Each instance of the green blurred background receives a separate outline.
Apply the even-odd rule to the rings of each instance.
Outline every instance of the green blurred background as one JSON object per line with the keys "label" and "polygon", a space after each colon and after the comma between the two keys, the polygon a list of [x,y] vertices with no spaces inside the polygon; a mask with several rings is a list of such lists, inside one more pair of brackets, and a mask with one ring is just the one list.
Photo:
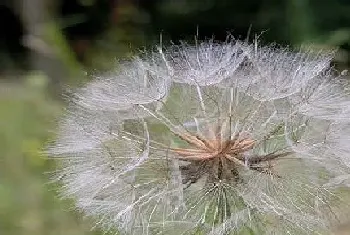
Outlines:
{"label": "green blurred background", "polygon": [[[67,91],[67,87],[79,86],[91,78],[85,74],[94,74],[113,68],[118,60],[132,55],[145,48],[151,48],[160,43],[160,34],[164,45],[182,40],[193,41],[198,33],[199,39],[212,38],[223,41],[229,33],[238,38],[253,40],[257,34],[262,44],[275,43],[297,47],[303,46],[324,49],[337,49],[338,53],[332,64],[341,71],[350,68],[350,0],[152,0],[0,0],[0,235],[55,235],[104,234],[98,230],[91,231],[92,222],[82,219],[83,215],[74,210],[74,202],[67,200],[61,201],[58,192],[59,185],[50,184],[50,172],[55,170],[54,162],[50,160],[41,152],[47,142],[53,139],[58,119],[64,112],[65,103],[63,98]],[[350,234],[345,225],[336,234]]]}

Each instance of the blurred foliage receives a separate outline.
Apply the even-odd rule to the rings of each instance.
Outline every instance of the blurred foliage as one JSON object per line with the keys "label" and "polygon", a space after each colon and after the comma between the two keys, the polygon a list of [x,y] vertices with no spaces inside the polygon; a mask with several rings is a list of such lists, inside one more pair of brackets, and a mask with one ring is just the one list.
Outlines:
{"label": "blurred foliage", "polygon": [[50,134],[47,130],[54,125],[56,119],[62,111],[59,104],[52,99],[46,91],[48,80],[43,74],[29,74],[24,81],[14,83],[6,80],[1,81],[0,88],[0,147],[1,151],[0,166],[0,234],[13,235],[66,234],[64,235],[95,234],[89,231],[89,226],[83,227],[83,223],[79,222],[77,215],[66,210],[72,207],[71,203],[65,202],[65,208],[57,196],[54,184],[48,184],[49,175],[45,174],[54,170],[52,163],[41,153],[44,145]]}
{"label": "blurred foliage", "polygon": [[83,72],[103,71],[112,68],[118,60],[130,56],[142,46],[151,47],[159,42],[159,35],[162,34],[164,44],[181,40],[194,40],[198,30],[199,38],[213,38],[224,41],[228,32],[237,37],[251,40],[257,35],[264,34],[259,38],[264,43],[276,42],[283,44],[314,46],[321,48],[340,48],[335,63],[342,69],[348,68],[350,61],[350,2],[346,0],[256,0],[232,1],[204,0],[200,1],[188,0],[62,0],[53,1],[37,0],[46,6],[47,12],[36,12],[45,15],[45,20],[33,26],[37,31],[33,33],[25,20],[26,9],[21,8],[23,0],[0,2],[0,159],[0,234],[9,235],[20,235],[63,234],[67,235],[92,234],[103,234],[99,231],[90,232],[91,225],[81,219],[82,215],[73,212],[73,203],[59,200],[54,185],[48,184],[50,176],[46,173],[54,170],[54,165],[41,152],[47,140],[54,137],[53,133],[58,119],[63,112],[64,105],[58,95],[66,85],[75,86],[84,82]]}

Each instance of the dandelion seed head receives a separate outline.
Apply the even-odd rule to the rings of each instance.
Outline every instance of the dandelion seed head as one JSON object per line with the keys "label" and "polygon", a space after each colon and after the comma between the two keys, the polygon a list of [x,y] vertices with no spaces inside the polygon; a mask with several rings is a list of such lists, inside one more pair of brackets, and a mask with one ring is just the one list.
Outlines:
{"label": "dandelion seed head", "polygon": [[350,97],[341,74],[337,75],[329,65],[333,52],[298,51],[272,46],[261,46],[231,39],[224,42],[204,41],[192,45],[184,43],[159,50],[122,63],[114,72],[101,76],[76,91],[66,114],[61,123],[57,140],[49,149],[49,153],[62,162],[61,179],[63,185],[62,196],[75,198],[78,206],[86,215],[96,217],[96,225],[108,230],[115,229],[124,234],[243,234],[248,232],[259,234],[323,234],[344,217],[345,205],[339,193],[340,188],[349,187],[350,163],[349,133],[350,129]]}

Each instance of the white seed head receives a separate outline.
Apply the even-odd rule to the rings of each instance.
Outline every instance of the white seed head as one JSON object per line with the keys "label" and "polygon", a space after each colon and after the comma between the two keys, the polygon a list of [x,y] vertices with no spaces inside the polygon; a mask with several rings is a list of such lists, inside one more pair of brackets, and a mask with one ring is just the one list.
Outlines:
{"label": "white seed head", "polygon": [[272,46],[261,47],[232,39],[224,43],[206,41],[194,45],[184,44],[162,49],[124,63],[110,74],[99,77],[76,91],[66,117],[62,120],[56,144],[49,147],[49,153],[60,160],[64,196],[76,198],[78,208],[96,218],[97,224],[107,230],[116,229],[122,234],[299,234],[323,234],[344,218],[347,208],[342,196],[344,190],[350,186],[350,95],[343,78],[329,66],[333,53],[309,51],[294,52],[289,49]]}

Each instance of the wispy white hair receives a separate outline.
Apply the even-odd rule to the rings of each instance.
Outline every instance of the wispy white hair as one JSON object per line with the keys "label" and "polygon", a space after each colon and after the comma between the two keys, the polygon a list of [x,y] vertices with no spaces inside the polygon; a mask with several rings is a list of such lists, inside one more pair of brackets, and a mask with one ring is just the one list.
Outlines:
{"label": "wispy white hair", "polygon": [[[66,116],[62,119],[57,140],[49,149],[49,153],[62,162],[61,176],[64,197],[75,197],[78,206],[85,214],[95,217],[98,225],[106,229],[116,229],[123,234],[325,234],[335,223],[344,218],[346,204],[343,200],[344,190],[350,186],[350,97],[346,81],[329,65],[334,53],[305,50],[296,51],[275,46],[261,46],[236,40],[223,42],[204,41],[193,45],[185,43],[164,48],[122,63],[116,70],[106,75],[97,77],[85,86],[77,90],[72,98]],[[278,177],[242,166],[236,168],[240,179],[220,181],[215,181],[210,170],[181,160],[170,149],[186,145],[178,136],[185,135],[200,136],[210,139],[212,134],[207,127],[220,122],[221,138],[230,138],[235,133],[244,133],[257,142],[245,155],[248,160],[277,153],[289,156],[273,160],[273,168]]]}

